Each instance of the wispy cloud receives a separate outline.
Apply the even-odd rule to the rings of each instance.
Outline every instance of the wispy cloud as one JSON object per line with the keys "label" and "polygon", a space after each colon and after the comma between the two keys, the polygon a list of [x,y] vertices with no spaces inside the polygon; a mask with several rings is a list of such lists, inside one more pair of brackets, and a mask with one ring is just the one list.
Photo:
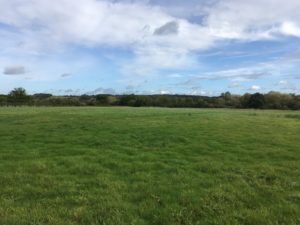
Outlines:
{"label": "wispy cloud", "polygon": [[291,82],[286,80],[282,80],[280,81],[275,85],[279,86],[280,90],[284,91],[288,91],[293,92],[300,90],[300,85],[294,84],[296,83],[291,83]]}
{"label": "wispy cloud", "polygon": [[234,82],[230,83],[227,87],[231,89],[234,88],[243,88],[243,85],[237,82]]}
{"label": "wispy cloud", "polygon": [[116,90],[112,88],[104,88],[100,87],[92,91],[87,92],[84,94],[91,95],[106,94],[110,94],[114,95],[112,94],[117,94]]}
{"label": "wispy cloud", "polygon": [[64,78],[72,76],[72,74],[70,73],[64,73],[59,76],[63,78]]}

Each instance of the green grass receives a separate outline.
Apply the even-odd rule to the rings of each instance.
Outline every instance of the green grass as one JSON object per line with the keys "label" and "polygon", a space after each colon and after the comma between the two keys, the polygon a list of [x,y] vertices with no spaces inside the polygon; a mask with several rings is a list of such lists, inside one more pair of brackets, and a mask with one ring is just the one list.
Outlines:
{"label": "green grass", "polygon": [[127,108],[0,108],[0,225],[61,225],[82,224],[87,225],[106,224],[135,224],[139,225],[148,224],[162,225],[177,224],[222,224],[295,225],[300,223],[300,112],[280,111],[226,110]]}

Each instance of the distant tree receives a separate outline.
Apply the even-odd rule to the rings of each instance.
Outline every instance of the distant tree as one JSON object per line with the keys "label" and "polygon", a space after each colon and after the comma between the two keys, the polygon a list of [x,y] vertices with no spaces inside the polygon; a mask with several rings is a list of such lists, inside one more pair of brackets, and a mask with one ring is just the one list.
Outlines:
{"label": "distant tree", "polygon": [[33,97],[36,98],[41,99],[45,99],[53,96],[51,95],[53,94],[43,93],[36,93],[38,94],[34,94]]}
{"label": "distant tree", "polygon": [[96,96],[96,101],[97,105],[100,105],[105,106],[109,105],[109,95],[101,94],[97,95]]}
{"label": "distant tree", "polygon": [[249,108],[248,103],[251,96],[251,94],[247,93],[245,93],[242,97],[241,95],[240,102],[241,108]]}
{"label": "distant tree", "polygon": [[16,88],[9,93],[7,100],[10,105],[15,105],[13,106],[29,104],[30,98],[30,96],[28,96],[25,89],[20,87],[21,88]]}
{"label": "distant tree", "polygon": [[0,95],[0,106],[6,106],[7,104],[7,96],[3,95]]}
{"label": "distant tree", "polygon": [[225,101],[230,101],[232,96],[230,92],[224,92],[226,93],[222,93],[221,96],[221,97],[225,99]]}
{"label": "distant tree", "polygon": [[292,109],[296,110],[300,110],[300,96],[293,95],[295,96],[293,96],[294,98],[293,103],[292,107],[294,107]]}
{"label": "distant tree", "polygon": [[124,95],[120,96],[119,103],[119,105],[124,106],[135,106],[136,98],[137,97],[133,94],[129,95]]}
{"label": "distant tree", "polygon": [[118,101],[117,97],[111,95],[105,94],[100,94],[95,96],[96,101],[96,105],[102,106],[106,106],[115,105],[117,104],[117,99]]}
{"label": "distant tree", "polygon": [[256,94],[251,95],[248,101],[248,104],[247,104],[249,108],[261,109],[264,108],[265,104],[265,99],[264,95],[259,93],[254,93]]}
{"label": "distant tree", "polygon": [[156,106],[163,107],[171,107],[172,105],[172,97],[171,97],[168,95],[157,95],[156,98]]}
{"label": "distant tree", "polygon": [[79,100],[83,105],[90,106],[95,106],[96,104],[96,100],[95,96],[92,96],[84,94],[85,95],[81,95],[79,98]]}
{"label": "distant tree", "polygon": [[207,102],[205,101],[200,97],[198,97],[196,101],[196,103],[195,107],[200,108],[206,108],[207,106]]}
{"label": "distant tree", "polygon": [[[221,98],[225,100],[224,101],[225,107],[235,108],[239,108],[241,107],[241,103],[240,102],[241,96],[236,95],[232,95],[230,92],[226,92],[221,94]],[[221,103],[223,102],[221,101],[220,101]]]}
{"label": "distant tree", "polygon": [[21,88],[16,88],[9,93],[9,95],[0,95],[0,106],[13,105],[57,106],[115,106],[119,105],[122,106],[145,107],[152,106],[157,107],[174,107],[181,108],[185,107],[204,108],[250,108],[273,109],[293,109],[295,110],[300,109],[300,97],[299,95],[276,92],[270,92],[266,94],[262,94],[258,93],[252,94],[247,93],[241,96],[232,94],[228,92],[223,93],[219,96],[204,96],[182,95],[133,95],[135,94],[127,95],[107,95],[103,94],[99,95],[64,96],[52,96],[51,94],[41,93],[28,96],[25,89]]}

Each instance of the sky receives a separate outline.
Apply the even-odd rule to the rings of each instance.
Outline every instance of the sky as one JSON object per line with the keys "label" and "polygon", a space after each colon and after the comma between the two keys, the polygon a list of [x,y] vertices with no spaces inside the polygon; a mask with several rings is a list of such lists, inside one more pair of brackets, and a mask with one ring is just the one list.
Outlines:
{"label": "sky", "polygon": [[215,96],[227,91],[236,94],[276,91],[300,94],[300,0],[294,0],[141,0],[0,0],[0,94],[5,94],[17,87],[23,87],[30,93],[51,93],[57,95],[103,94],[179,94]]}

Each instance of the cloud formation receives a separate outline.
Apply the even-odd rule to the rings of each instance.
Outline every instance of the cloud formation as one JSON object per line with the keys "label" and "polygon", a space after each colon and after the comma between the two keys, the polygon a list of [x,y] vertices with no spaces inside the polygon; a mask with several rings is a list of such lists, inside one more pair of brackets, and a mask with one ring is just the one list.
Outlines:
{"label": "cloud formation", "polygon": [[277,85],[278,86],[280,87],[280,90],[285,91],[295,92],[296,91],[299,89],[300,89],[300,84],[297,88],[297,85],[294,83],[292,83],[286,80],[282,80],[278,82]]}
{"label": "cloud formation", "polygon": [[178,34],[179,25],[176,21],[172,21],[170,22],[169,22],[162,26],[156,29],[155,28],[154,35],[174,35]]}
{"label": "cloud formation", "polygon": [[104,88],[100,87],[92,91],[86,93],[86,95],[92,95],[105,94],[112,95],[117,94],[116,90],[112,88]]}
{"label": "cloud formation", "polygon": [[300,7],[300,1],[290,0],[284,6],[280,0],[262,0],[244,1],[238,0],[216,1],[207,1],[196,4],[193,10],[194,15],[202,15],[203,19],[194,23],[189,22],[189,18],[183,18],[184,12],[180,16],[175,13],[170,13],[164,1],[160,3],[156,1],[133,1],[81,0],[74,1],[70,0],[54,0],[50,2],[45,0],[14,0],[8,1],[0,0],[0,22],[19,30],[23,39],[23,46],[31,47],[33,52],[40,51],[46,46],[56,47],[60,44],[68,44],[73,43],[89,47],[107,45],[116,47],[126,46],[132,49],[136,57],[132,62],[137,68],[141,67],[140,63],[145,60],[149,61],[149,65],[155,69],[165,68],[166,63],[162,63],[161,57],[171,60],[172,65],[183,64],[188,67],[193,63],[192,52],[207,49],[213,46],[220,40],[233,39],[250,41],[255,40],[276,38],[280,35],[287,35],[300,37],[300,17],[298,11]]}
{"label": "cloud formation", "polygon": [[260,91],[262,88],[258,85],[252,85],[249,89],[249,90],[254,91]]}
{"label": "cloud formation", "polygon": [[[187,74],[197,81],[212,81],[229,80],[233,82],[247,81],[267,78],[281,74],[288,74],[295,73],[295,69],[299,64],[299,53],[284,61],[276,62],[275,56],[280,58],[277,54],[270,53],[274,58],[265,58],[252,62],[241,64],[239,60],[258,58],[262,57],[261,52],[268,52],[263,49],[259,49],[259,54],[251,52],[247,49],[227,50],[232,61],[236,60],[239,64],[232,65],[216,68],[205,65],[207,58],[203,55],[212,53],[216,55],[229,45],[244,45],[255,42],[271,42],[275,45],[280,45],[288,40],[300,38],[300,16],[299,12],[300,0],[288,0],[283,3],[281,0],[253,0],[249,1],[239,0],[191,0],[187,1],[173,0],[54,0],[0,0],[0,66],[19,64],[31,68],[28,76],[35,80],[39,80],[44,71],[48,71],[48,81],[50,76],[62,81],[61,78],[70,76],[65,71],[78,74],[79,70],[86,74],[102,75],[102,67],[95,69],[101,60],[106,57],[108,51],[114,56],[109,59],[119,75],[131,79],[148,79],[148,76],[164,78],[171,74]],[[88,61],[93,61],[93,71],[84,68],[92,65],[77,66],[87,55],[73,54],[72,49],[79,49],[93,55]],[[20,69],[8,71],[12,75],[23,74]],[[69,54],[69,59],[64,58],[65,54]]]}
{"label": "cloud formation", "polygon": [[9,66],[5,68],[4,69],[3,74],[8,75],[21,75],[26,73],[26,70],[24,66]]}

